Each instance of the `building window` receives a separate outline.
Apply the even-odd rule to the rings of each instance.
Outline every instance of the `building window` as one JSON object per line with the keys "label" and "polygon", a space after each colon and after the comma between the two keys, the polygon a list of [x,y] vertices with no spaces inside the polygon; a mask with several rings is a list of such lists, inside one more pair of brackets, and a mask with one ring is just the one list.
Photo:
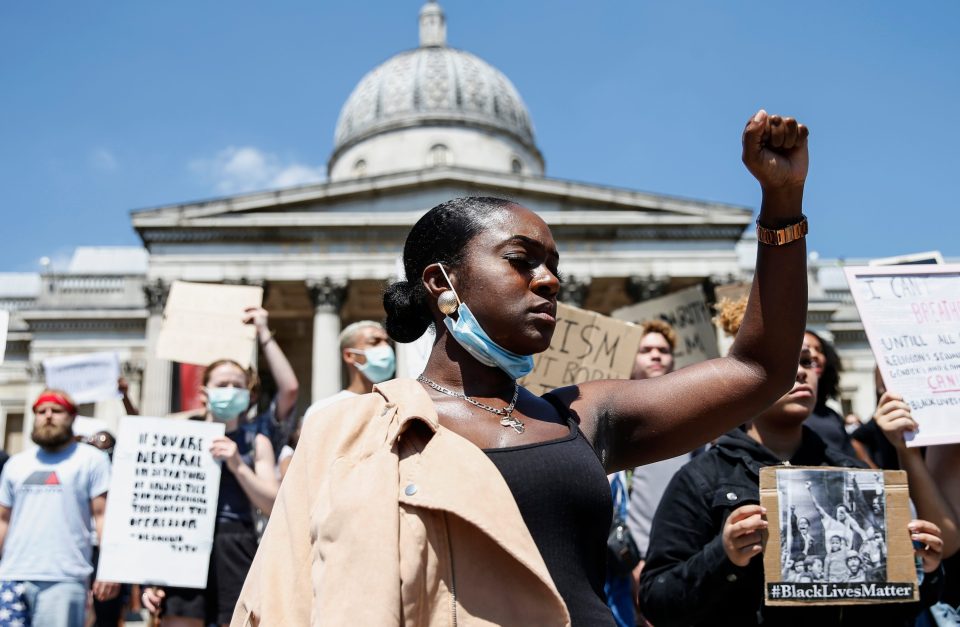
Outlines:
{"label": "building window", "polygon": [[515,174],[521,174],[523,170],[522,163],[519,158],[514,157],[511,161],[511,172]]}
{"label": "building window", "polygon": [[355,163],[353,167],[353,172],[354,176],[358,177],[362,177],[366,176],[367,168],[367,162],[363,159],[358,159]]}
{"label": "building window", "polygon": [[428,165],[433,167],[451,165],[452,160],[449,148],[442,144],[436,144],[430,148],[429,155]]}

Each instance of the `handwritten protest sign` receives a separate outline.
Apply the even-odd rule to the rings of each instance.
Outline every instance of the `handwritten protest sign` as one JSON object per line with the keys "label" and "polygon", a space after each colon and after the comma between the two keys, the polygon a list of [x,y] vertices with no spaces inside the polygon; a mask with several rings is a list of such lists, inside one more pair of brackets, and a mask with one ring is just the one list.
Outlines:
{"label": "handwritten protest sign", "polygon": [[97,577],[103,580],[133,583],[147,583],[205,589],[216,515],[221,469],[209,452],[213,438],[224,435],[223,423],[128,416],[121,419],[115,453]]}
{"label": "handwritten protest sign", "polygon": [[80,404],[101,401],[122,396],[118,390],[118,380],[120,376],[120,363],[118,355],[113,352],[99,352],[50,358],[42,360],[46,383],[49,388],[64,390],[72,396],[75,402]]}
{"label": "handwritten protest sign", "polygon": [[616,310],[611,314],[615,318],[637,323],[649,320],[661,320],[671,325],[677,333],[677,344],[673,354],[675,368],[681,368],[710,358],[719,357],[716,335],[712,321],[712,316],[706,304],[702,286],[696,286]]}
{"label": "handwritten protest sign", "polygon": [[0,310],[0,363],[3,363],[7,339],[9,324],[9,312],[5,310]]}
{"label": "handwritten protest sign", "polygon": [[176,281],[171,286],[164,312],[164,317],[157,343],[157,356],[163,359],[204,366],[218,359],[231,359],[246,367],[250,365],[254,347],[255,326],[242,323],[244,309],[262,306],[263,289],[255,286],[234,286]]}
{"label": "handwritten protest sign", "polygon": [[633,325],[589,311],[558,303],[556,329],[550,346],[546,351],[535,356],[534,370],[519,383],[539,395],[554,388],[601,379],[621,379],[629,377],[641,338],[640,329]]}
{"label": "handwritten protest sign", "polygon": [[777,466],[762,468],[760,472],[760,504],[767,509],[768,530],[763,539],[763,557],[766,605],[834,605],[909,602],[919,598],[913,547],[907,529],[911,516],[906,472],[902,471],[884,471],[829,467]]}
{"label": "handwritten protest sign", "polygon": [[851,291],[887,389],[903,396],[919,426],[917,434],[907,443],[911,447],[960,442],[960,264],[876,267],[846,267],[845,271]]}

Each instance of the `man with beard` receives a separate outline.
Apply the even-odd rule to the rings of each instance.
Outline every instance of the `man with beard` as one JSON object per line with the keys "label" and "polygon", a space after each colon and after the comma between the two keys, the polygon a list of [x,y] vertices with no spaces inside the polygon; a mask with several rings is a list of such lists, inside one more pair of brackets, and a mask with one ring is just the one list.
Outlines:
{"label": "man with beard", "polygon": [[[74,440],[72,430],[77,407],[65,392],[47,389],[40,394],[33,406],[35,418],[32,439],[39,447],[12,456],[0,475],[0,623],[9,624],[21,616],[27,624],[70,627],[83,625],[87,592],[87,581],[92,572],[92,520],[98,537],[101,532],[110,472],[109,456],[95,448]],[[100,600],[112,599],[119,591],[119,584],[94,581],[93,595]]]}

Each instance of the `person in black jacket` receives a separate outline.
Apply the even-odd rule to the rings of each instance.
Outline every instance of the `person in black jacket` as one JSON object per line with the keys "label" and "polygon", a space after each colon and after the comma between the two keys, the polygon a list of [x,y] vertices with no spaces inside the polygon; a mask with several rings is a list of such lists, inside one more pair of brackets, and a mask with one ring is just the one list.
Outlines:
{"label": "person in black jacket", "polygon": [[715,446],[683,467],[671,482],[654,518],[647,561],[641,580],[640,599],[648,619],[657,627],[680,625],[818,625],[910,625],[922,606],[936,602],[943,581],[940,566],[941,537],[937,525],[916,519],[908,525],[913,538],[928,546],[919,552],[926,575],[921,586],[921,603],[844,606],[771,607],[763,605],[764,577],[761,553],[761,534],[766,528],[765,509],[759,506],[759,472],[762,467],[783,464],[813,466],[864,467],[860,461],[826,445],[822,439],[802,424],[815,405],[817,379],[815,365],[808,351],[801,352],[794,388],[751,422],[722,436]]}

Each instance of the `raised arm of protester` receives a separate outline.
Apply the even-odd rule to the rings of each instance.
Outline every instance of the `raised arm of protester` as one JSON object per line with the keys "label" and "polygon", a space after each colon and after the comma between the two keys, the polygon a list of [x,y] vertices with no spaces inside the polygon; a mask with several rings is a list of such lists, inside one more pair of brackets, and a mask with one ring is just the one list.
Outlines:
{"label": "raised arm of protester", "polygon": [[901,468],[907,472],[909,492],[919,517],[936,524],[941,530],[943,542],[943,555],[947,557],[954,555],[960,548],[960,532],[957,520],[952,509],[937,485],[926,464],[919,447],[906,447],[905,433],[917,431],[917,423],[912,417],[909,405],[899,395],[887,390],[882,396],[874,418],[886,437],[896,449]]}
{"label": "raised arm of protester", "polygon": [[297,398],[300,392],[300,383],[290,363],[270,329],[269,322],[269,313],[262,307],[248,307],[243,314],[243,323],[255,325],[257,332],[257,341],[260,345],[260,351],[266,361],[274,382],[277,386],[277,394],[271,401],[272,405],[267,414],[260,416],[269,420],[270,424],[265,426],[265,432],[274,448],[274,453],[278,454],[296,425],[296,416]]}
{"label": "raised arm of protester", "polygon": [[[581,420],[581,427],[605,456],[608,471],[632,467],[687,452],[761,412],[792,385],[803,337],[807,304],[806,251],[802,237],[788,241],[806,230],[801,204],[808,165],[807,128],[794,119],[768,114],[762,110],[749,120],[743,134],[743,162],[760,184],[763,194],[758,222],[760,241],[755,275],[743,323],[728,356],[678,370],[666,376],[639,381],[596,381],[554,391]],[[678,393],[678,390],[697,390],[696,394]],[[780,228],[779,236],[770,232]]]}
{"label": "raised arm of protester", "polygon": [[118,390],[122,396],[122,400],[126,414],[129,415],[138,415],[139,411],[133,403],[128,394],[129,385],[127,381],[124,377],[120,377],[117,384]]}

